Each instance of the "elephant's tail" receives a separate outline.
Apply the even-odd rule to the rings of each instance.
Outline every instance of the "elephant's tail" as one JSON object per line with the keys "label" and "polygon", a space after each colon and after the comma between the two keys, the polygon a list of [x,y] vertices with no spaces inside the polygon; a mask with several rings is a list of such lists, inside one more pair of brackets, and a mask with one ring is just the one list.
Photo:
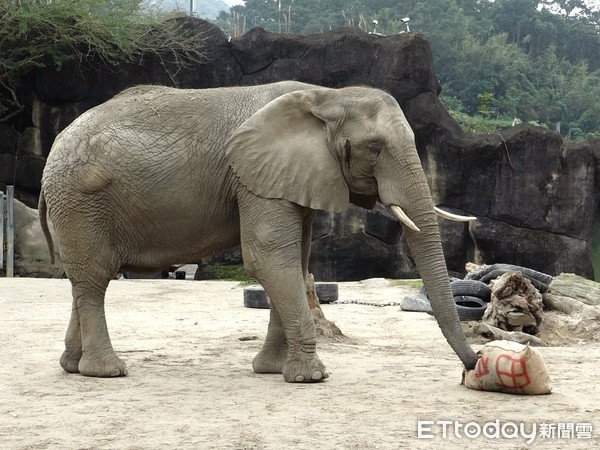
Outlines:
{"label": "elephant's tail", "polygon": [[47,217],[47,208],[43,191],[43,189],[40,194],[38,205],[38,211],[40,223],[43,232],[47,243],[50,255],[51,264],[54,264],[55,262],[54,246],[51,234],[48,226]]}

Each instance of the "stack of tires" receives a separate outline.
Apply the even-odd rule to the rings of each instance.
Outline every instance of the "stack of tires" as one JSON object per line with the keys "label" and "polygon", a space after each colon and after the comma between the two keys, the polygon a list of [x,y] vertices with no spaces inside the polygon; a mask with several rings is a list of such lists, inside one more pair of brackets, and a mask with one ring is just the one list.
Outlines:
{"label": "stack of tires", "polygon": [[[467,274],[464,280],[452,279],[450,284],[460,321],[479,320],[484,314],[491,299],[491,289],[487,283],[507,272],[520,272],[525,277],[542,293],[546,292],[552,280],[551,276],[537,271],[519,266],[504,264],[496,264],[488,266],[484,266],[479,269]],[[426,290],[424,288],[416,295],[405,297],[401,303],[401,309],[408,311],[422,311],[433,314]]]}
{"label": "stack of tires", "polygon": [[489,286],[481,281],[471,280],[463,280],[457,279],[451,281],[450,285],[456,306],[457,311],[460,321],[480,320],[484,313],[491,299],[491,290]]}
{"label": "stack of tires", "polygon": [[[459,319],[463,321],[479,320],[484,315],[491,298],[491,290],[488,285],[480,281],[472,280],[468,280],[452,279],[450,285],[454,299]],[[422,288],[418,294],[404,298],[401,303],[401,309],[408,311],[423,311],[433,315],[433,312],[425,288]]]}

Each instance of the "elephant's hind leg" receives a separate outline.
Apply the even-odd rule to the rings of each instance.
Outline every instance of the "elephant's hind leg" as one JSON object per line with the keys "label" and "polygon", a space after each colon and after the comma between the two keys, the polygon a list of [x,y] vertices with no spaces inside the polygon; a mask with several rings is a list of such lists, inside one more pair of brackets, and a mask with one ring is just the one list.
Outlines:
{"label": "elephant's hind leg", "polygon": [[79,373],[79,365],[82,355],[82,346],[80,328],[79,314],[74,290],[72,290],[73,294],[73,298],[72,309],[69,323],[65,338],[65,350],[60,359],[60,364],[65,371],[72,373]]}
{"label": "elephant's hind leg", "polygon": [[66,372],[78,372],[85,376],[107,377],[127,375],[127,371],[124,363],[117,356],[112,347],[107,328],[104,307],[105,292],[111,279],[115,277],[119,268],[119,264],[115,257],[116,251],[108,244],[110,240],[100,230],[80,219],[60,224],[64,233],[61,250],[65,270],[72,286],[72,294],[73,298],[71,315],[65,338],[65,350],[60,359],[61,365]]}
{"label": "elephant's hind leg", "polygon": [[[79,371],[82,375],[100,377],[111,377],[128,375],[125,364],[116,354],[113,349],[108,332],[104,309],[104,298],[109,279],[100,285],[87,281],[72,281],[73,287],[73,309],[65,341],[65,351],[61,359],[61,364],[64,369],[70,372]],[[74,363],[79,359],[76,370],[74,370]]]}

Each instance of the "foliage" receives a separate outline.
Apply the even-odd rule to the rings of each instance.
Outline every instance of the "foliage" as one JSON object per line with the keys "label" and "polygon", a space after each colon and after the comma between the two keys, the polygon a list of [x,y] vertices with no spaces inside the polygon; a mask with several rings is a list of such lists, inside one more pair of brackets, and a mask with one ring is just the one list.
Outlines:
{"label": "foliage", "polygon": [[149,13],[141,8],[141,0],[0,0],[0,84],[11,97],[9,101],[0,102],[0,118],[10,110],[18,112],[21,106],[16,93],[20,77],[34,69],[49,66],[59,68],[68,61],[76,61],[78,65],[102,63],[113,67],[123,63],[140,63],[146,55],[153,54],[160,58],[163,63],[178,68],[190,61],[201,61],[202,57],[197,35],[180,20],[165,20],[169,17]]}
{"label": "foliage", "polygon": [[[457,99],[442,96],[440,99],[450,114],[466,133],[473,134],[486,134],[495,133],[515,125],[523,122],[519,120],[507,118],[498,118],[492,117],[488,114],[482,115],[470,115],[460,111],[460,103],[455,100]],[[548,128],[545,124],[535,121],[527,121],[532,125],[543,128]]]}
{"label": "foliage", "polygon": [[218,279],[223,280],[238,281],[242,284],[254,284],[258,282],[254,279],[249,277],[242,264],[225,264],[221,265],[207,265],[202,267],[203,270],[210,279]]}
{"label": "foliage", "polygon": [[453,110],[449,110],[450,115],[456,120],[464,131],[471,134],[487,134],[496,132],[511,126],[513,122],[506,119],[490,119],[490,118],[478,115],[473,116]]}
{"label": "foliage", "polygon": [[235,23],[244,22],[244,31],[258,25],[272,32],[316,33],[342,26],[360,26],[370,32],[374,29],[373,19],[378,20],[376,32],[386,35],[396,34],[405,30],[404,17],[410,17],[410,29],[424,34],[431,43],[436,73],[442,85],[446,99],[453,99],[455,112],[475,117],[466,126],[477,128],[482,115],[488,116],[481,123],[494,128],[502,124],[488,124],[487,119],[510,123],[516,119],[529,122],[539,122],[552,129],[559,125],[566,139],[581,140],[600,133],[600,48],[600,9],[585,0],[432,0],[425,1],[409,0],[400,2],[396,0],[246,0],[244,5],[235,6],[228,12],[222,12],[216,22],[227,32],[230,28],[233,11],[236,15]]}
{"label": "foliage", "polygon": [[[552,129],[558,126],[565,138],[577,141],[596,136],[600,133],[600,40],[600,9],[583,0],[405,0],[399,3],[395,0],[245,0],[244,4],[222,11],[215,22],[235,38],[256,25],[273,32],[311,33],[322,32],[342,26],[355,26],[372,33],[377,19],[376,33],[390,35],[405,31],[404,17],[410,17],[410,29],[424,34],[431,43],[437,75],[442,85],[446,102],[452,98],[452,108],[468,129],[488,129],[502,124],[488,124],[486,120],[539,122]],[[143,7],[152,3],[145,0],[0,0],[0,93],[8,97],[0,101],[0,117],[18,113],[20,108],[16,88],[19,79],[34,68],[52,65],[56,67],[73,60],[81,65],[101,63],[114,66],[124,63],[138,63],[148,54],[158,55],[166,67],[177,69],[190,59],[201,59],[195,37],[177,20],[162,20],[155,7],[151,11]]]}
{"label": "foliage", "polygon": [[490,105],[493,99],[493,94],[490,92],[484,92],[477,95],[478,100],[479,102],[477,108],[477,112],[483,116],[488,117],[492,114],[492,109],[491,111]]}
{"label": "foliage", "polygon": [[393,286],[401,286],[410,287],[416,289],[420,289],[423,287],[423,283],[421,279],[398,279],[396,280],[390,280],[390,285]]}

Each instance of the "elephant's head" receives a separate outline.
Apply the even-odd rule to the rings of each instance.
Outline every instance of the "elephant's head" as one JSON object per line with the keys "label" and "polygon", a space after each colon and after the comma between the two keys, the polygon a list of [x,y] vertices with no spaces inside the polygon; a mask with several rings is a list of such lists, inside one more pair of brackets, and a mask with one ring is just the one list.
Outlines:
{"label": "elephant's head", "polygon": [[473,369],[478,358],[466,341],[456,312],[441,245],[434,205],[415,145],[413,132],[395,99],[382,91],[363,87],[351,87],[342,89],[317,88],[293,92],[279,97],[258,111],[237,130],[228,142],[227,155],[229,162],[242,184],[255,194],[270,198],[282,198],[310,208],[340,212],[346,209],[350,200],[371,208],[377,200],[390,207],[396,216],[402,221],[410,248],[432,304],[432,308],[444,335],[465,366]]}

